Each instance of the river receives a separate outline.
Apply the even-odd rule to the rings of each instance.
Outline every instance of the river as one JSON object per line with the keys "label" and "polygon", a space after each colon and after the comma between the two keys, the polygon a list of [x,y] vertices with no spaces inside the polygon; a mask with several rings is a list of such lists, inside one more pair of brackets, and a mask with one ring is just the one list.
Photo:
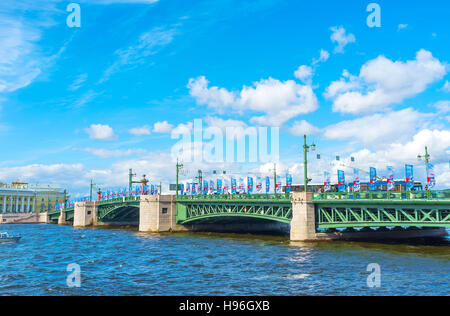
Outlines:
{"label": "river", "polygon": [[[293,243],[284,237],[187,233],[173,234],[150,234],[140,233],[133,229],[107,229],[99,228],[77,229],[68,226],[48,225],[1,225],[0,230],[24,236],[19,243],[0,244],[0,295],[449,295],[450,275],[450,239],[432,243],[392,243],[388,244],[353,242]],[[68,277],[67,266],[73,263],[79,265],[81,272],[80,287],[69,287],[66,281]],[[367,265],[377,263],[380,269],[380,287],[368,287]]]}

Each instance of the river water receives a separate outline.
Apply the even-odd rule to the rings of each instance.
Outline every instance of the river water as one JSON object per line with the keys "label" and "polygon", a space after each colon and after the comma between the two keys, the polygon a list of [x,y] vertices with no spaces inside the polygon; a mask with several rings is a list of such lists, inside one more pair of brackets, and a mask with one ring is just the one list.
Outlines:
{"label": "river water", "polygon": [[[1,225],[0,230],[22,235],[23,239],[18,243],[0,244],[0,295],[433,295],[450,295],[450,238],[432,244],[418,243],[389,244],[348,242],[293,243],[283,237],[186,233],[178,234],[144,234],[132,229],[76,229],[68,226],[48,225]],[[68,277],[67,266],[73,263],[78,264],[81,270],[80,287],[71,288],[66,281]],[[367,266],[372,263],[378,264],[381,272],[380,287],[368,287],[367,282],[368,277]]]}

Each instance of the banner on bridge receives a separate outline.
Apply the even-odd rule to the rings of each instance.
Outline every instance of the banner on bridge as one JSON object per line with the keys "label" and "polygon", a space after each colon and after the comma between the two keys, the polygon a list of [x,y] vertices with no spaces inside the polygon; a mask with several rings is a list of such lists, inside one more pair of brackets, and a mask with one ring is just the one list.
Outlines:
{"label": "banner on bridge", "polygon": [[414,187],[414,182],[413,169],[413,165],[410,165],[406,164],[405,166],[406,184],[406,189],[409,190],[413,189]]}
{"label": "banner on bridge", "polygon": [[387,169],[388,173],[387,180],[387,189],[388,191],[393,190],[395,189],[394,176],[394,171],[392,166],[388,166]]}
{"label": "banner on bridge", "polygon": [[360,182],[359,171],[358,169],[354,169],[354,173],[353,190],[355,192],[360,192]]}
{"label": "banner on bridge", "polygon": [[328,192],[332,189],[331,188],[330,173],[326,171],[324,173],[324,192]]}
{"label": "banner on bridge", "polygon": [[370,167],[370,191],[375,191],[377,188],[377,173],[376,168],[372,167]]}
{"label": "banner on bridge", "polygon": [[436,183],[434,168],[434,165],[429,163],[428,166],[427,171],[428,169],[427,180],[427,185],[428,189],[434,188]]}
{"label": "banner on bridge", "polygon": [[345,180],[345,174],[343,170],[338,170],[338,188],[339,192],[345,192],[346,185]]}

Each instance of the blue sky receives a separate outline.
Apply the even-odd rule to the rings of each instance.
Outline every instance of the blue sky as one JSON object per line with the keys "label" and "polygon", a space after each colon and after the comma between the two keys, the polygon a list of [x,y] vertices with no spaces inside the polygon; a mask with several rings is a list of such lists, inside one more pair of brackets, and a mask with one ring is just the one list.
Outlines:
{"label": "blue sky", "polygon": [[[321,162],[312,158],[311,171],[314,182],[321,182],[324,168],[335,174],[336,169],[345,168],[350,181],[351,165],[365,170],[374,165],[382,175],[388,165],[395,166],[397,179],[403,177],[403,164],[415,163],[417,178],[423,178],[423,167],[415,158],[428,145],[434,162],[440,187],[450,187],[450,94],[449,55],[450,29],[448,19],[450,4],[445,1],[373,1],[381,7],[381,27],[370,28],[366,23],[368,1],[210,0],[206,1],[150,0],[80,0],[81,28],[69,28],[66,23],[68,0],[19,1],[5,0],[0,5],[0,139],[3,149],[0,155],[0,181],[23,179],[33,182],[59,183],[77,194],[84,194],[92,177],[101,187],[126,185],[128,167],[149,175],[152,181],[168,184],[175,177],[171,149],[177,141],[170,138],[173,130],[191,124],[194,119],[203,119],[208,126],[276,126],[280,127],[280,172],[293,172],[295,184],[302,180],[301,142],[304,132],[315,142],[322,157]],[[264,174],[270,171],[271,164],[250,164],[214,165],[199,162],[186,165],[186,179],[200,167],[207,172],[216,168]],[[343,167],[332,161],[336,155],[341,155]]]}

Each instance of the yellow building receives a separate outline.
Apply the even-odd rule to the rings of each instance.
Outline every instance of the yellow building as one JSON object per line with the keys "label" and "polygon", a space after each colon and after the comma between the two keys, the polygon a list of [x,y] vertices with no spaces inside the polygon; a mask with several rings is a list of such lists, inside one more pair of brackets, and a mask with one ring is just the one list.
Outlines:
{"label": "yellow building", "polygon": [[0,183],[0,214],[13,213],[37,213],[46,212],[54,209],[56,203],[63,203],[66,195],[62,189],[49,185],[31,185],[25,182],[19,181],[18,180],[11,183]]}

